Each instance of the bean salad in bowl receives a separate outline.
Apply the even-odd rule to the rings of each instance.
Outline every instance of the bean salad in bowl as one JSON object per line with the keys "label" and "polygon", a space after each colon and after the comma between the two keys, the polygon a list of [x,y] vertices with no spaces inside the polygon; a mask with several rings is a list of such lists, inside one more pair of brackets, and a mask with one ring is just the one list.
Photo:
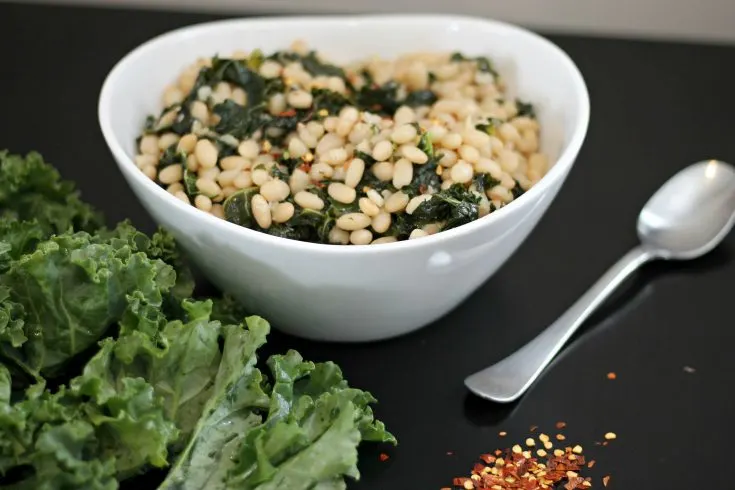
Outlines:
{"label": "bean salad in bowl", "polygon": [[164,90],[161,114],[149,117],[137,142],[136,166],[180,200],[227,221],[278,237],[319,243],[366,245],[420,238],[474,221],[512,202],[542,178],[550,163],[539,147],[540,129],[532,104],[508,97],[506,84],[487,57],[470,57],[458,52],[411,52],[391,59],[375,56],[338,67],[298,40],[288,49],[265,54],[259,50],[236,52],[226,57],[199,58]]}

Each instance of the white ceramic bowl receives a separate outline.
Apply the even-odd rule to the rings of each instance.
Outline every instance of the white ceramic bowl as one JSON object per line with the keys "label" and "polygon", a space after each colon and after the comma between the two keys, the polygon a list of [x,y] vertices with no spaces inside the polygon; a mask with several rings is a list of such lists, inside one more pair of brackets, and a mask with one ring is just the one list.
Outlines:
{"label": "white ceramic bowl", "polygon": [[[585,137],[589,118],[589,99],[583,78],[571,59],[554,44],[529,31],[500,22],[457,16],[413,15],[376,15],[331,17],[282,17],[218,21],[180,29],[152,39],[125,56],[106,77],[99,101],[99,121],[105,139],[125,179],[155,221],[170,230],[212,282],[240,299],[252,312],[263,315],[283,331],[314,339],[338,341],[364,341],[388,338],[423,327],[452,310],[482,284],[510,257],[537,223],[558,192],[572,166]],[[259,48],[266,52],[285,48],[297,37],[338,63],[375,54],[390,56],[413,50],[459,50],[469,55],[489,55],[509,84],[511,92],[535,104],[542,127],[542,147],[555,165],[534,187],[507,206],[472,223],[422,239],[375,246],[341,246],[307,243],[279,238],[231,224],[182,203],[145,176],[134,165],[135,140],[142,130],[146,115],[159,112],[162,89],[197,57]]]}

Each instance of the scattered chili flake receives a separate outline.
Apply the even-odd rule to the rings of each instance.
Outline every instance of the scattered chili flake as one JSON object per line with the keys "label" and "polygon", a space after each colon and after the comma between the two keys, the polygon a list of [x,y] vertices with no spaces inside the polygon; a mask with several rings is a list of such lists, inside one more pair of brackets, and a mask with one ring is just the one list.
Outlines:
{"label": "scattered chili flake", "polygon": [[[530,449],[537,444],[533,438],[527,438],[524,445],[515,443],[510,449],[493,451],[495,456],[483,453],[479,458],[483,463],[474,464],[469,478],[461,477],[452,479],[454,486],[470,490],[541,490],[545,489],[572,490],[584,490],[592,487],[591,479],[581,474],[588,468],[581,444],[554,450],[553,455],[542,449],[533,454]],[[542,442],[549,437],[541,433],[538,439]],[[594,464],[590,461],[589,468]]]}
{"label": "scattered chili flake", "polygon": [[617,376],[615,372],[609,372],[607,375],[607,379],[612,380],[614,380],[618,377]]}
{"label": "scattered chili flake", "polygon": [[696,372],[696,369],[690,366],[684,366],[683,370],[687,373],[690,374],[692,374]]}
{"label": "scattered chili flake", "polygon": [[500,433],[499,431],[499,436],[502,437],[503,437],[507,436],[507,432],[503,431],[501,431]]}
{"label": "scattered chili flake", "polygon": [[452,456],[454,453],[451,451],[447,451],[446,454],[448,456]]}
{"label": "scattered chili flake", "polygon": [[381,453],[379,456],[379,460],[382,462],[384,462],[388,460],[389,458],[389,456],[385,453]]}
{"label": "scattered chili flake", "polygon": [[538,426],[534,425],[530,427],[530,432],[533,433],[538,429]]}
{"label": "scattered chili flake", "polygon": [[567,438],[562,434],[558,434],[555,436],[557,440],[562,441],[563,441]]}
{"label": "scattered chili flake", "polygon": [[590,460],[587,466],[587,467],[591,469],[592,468],[595,466],[596,462],[595,460]]}
{"label": "scattered chili flake", "polygon": [[289,109],[287,110],[282,112],[278,114],[281,117],[288,117],[295,116],[296,114],[296,110],[294,109]]}
{"label": "scattered chili flake", "polygon": [[567,424],[564,422],[561,421],[556,423],[556,428],[560,430],[566,428]]}
{"label": "scattered chili flake", "polygon": [[610,476],[606,476],[602,479],[604,487],[607,487],[610,480]]}

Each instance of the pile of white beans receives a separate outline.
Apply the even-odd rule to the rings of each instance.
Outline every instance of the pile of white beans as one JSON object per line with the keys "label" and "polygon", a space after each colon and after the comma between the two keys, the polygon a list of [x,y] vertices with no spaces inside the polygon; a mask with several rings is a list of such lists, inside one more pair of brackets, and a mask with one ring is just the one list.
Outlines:
{"label": "pile of white beans", "polygon": [[[339,216],[327,239],[334,244],[373,244],[395,242],[397,237],[386,235],[397,212],[412,214],[419,205],[441,189],[428,188],[411,198],[400,189],[411,184],[416,169],[430,159],[417,145],[422,132],[429,132],[435,153],[442,156],[436,171],[443,189],[462,183],[480,196],[479,217],[512,202],[516,184],[526,191],[546,173],[549,161],[539,148],[539,125],[535,117],[519,116],[516,102],[504,98],[505,85],[491,73],[480,71],[474,61],[451,61],[449,53],[409,53],[392,60],[375,57],[342,67],[355,88],[363,82],[360,72],[367,69],[376,84],[396,80],[404,93],[431,89],[439,99],[431,106],[399,107],[390,118],[348,106],[335,115],[303,123],[284,138],[283,148],[274,147],[268,140],[269,133],[256,132],[252,138],[240,141],[227,134],[214,141],[211,135],[219,119],[211,109],[228,98],[241,105],[248,104],[244,89],[224,82],[200,91],[188,108],[195,120],[191,133],[182,136],[172,133],[142,135],[135,164],[149,177],[165,187],[175,197],[217,217],[224,218],[223,201],[241,189],[258,187],[250,202],[253,216],[261,230],[287,222],[301,209],[323,210],[326,202],[308,189],[326,180],[328,196],[340,203],[357,205],[360,210]],[[291,109],[305,109],[313,105],[312,88],[324,88],[346,94],[346,83],[341,77],[311,76],[298,61],[284,65],[268,59],[257,68],[263,78],[283,77],[286,92],[273,94],[267,102],[269,112],[275,115]],[[201,59],[181,73],[176,83],[167,88],[162,97],[165,108],[181,102],[193,88],[200,68],[211,65],[211,59]],[[290,173],[287,180],[281,180],[269,172],[283,152],[304,162]],[[160,156],[173,145],[186,155],[185,163],[158,168]],[[366,172],[371,172],[378,180],[391,183],[394,190],[379,191],[360,185]],[[487,173],[500,183],[479,193],[471,187],[474,176]],[[440,221],[414,229],[409,238],[419,238],[442,230]],[[197,193],[191,197],[185,190],[184,171],[195,174]],[[222,140],[237,148],[236,154],[220,157]],[[475,126],[491,118],[496,121],[495,131],[485,132]],[[368,154],[376,160],[371,165],[356,156],[356,151]],[[163,125],[176,114],[163,113],[156,124]],[[306,53],[304,44],[296,41],[291,49],[299,53]],[[232,58],[245,59],[248,53],[234,53]]]}

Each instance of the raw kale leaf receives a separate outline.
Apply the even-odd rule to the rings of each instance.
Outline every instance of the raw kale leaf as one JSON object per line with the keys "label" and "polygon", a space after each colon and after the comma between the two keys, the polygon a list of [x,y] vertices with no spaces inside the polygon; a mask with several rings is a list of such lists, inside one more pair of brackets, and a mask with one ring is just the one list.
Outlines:
{"label": "raw kale leaf", "polygon": [[21,221],[36,220],[45,238],[54,233],[61,233],[71,230],[93,232],[102,226],[102,216],[89,205],[81,201],[73,183],[61,179],[58,171],[44,162],[40,154],[33,152],[27,154],[25,158],[19,155],[14,155],[0,149],[0,218]]}

